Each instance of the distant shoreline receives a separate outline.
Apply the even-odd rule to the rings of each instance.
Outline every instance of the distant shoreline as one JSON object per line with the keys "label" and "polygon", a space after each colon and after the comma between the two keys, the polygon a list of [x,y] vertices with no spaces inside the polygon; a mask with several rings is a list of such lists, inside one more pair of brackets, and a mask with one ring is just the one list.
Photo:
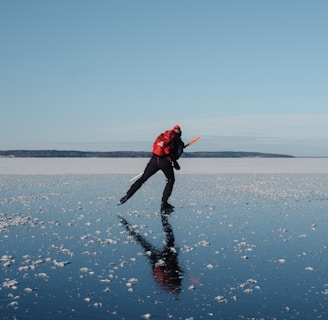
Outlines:
{"label": "distant shoreline", "polygon": [[[103,152],[64,150],[6,150],[4,151],[0,151],[0,157],[17,158],[147,158],[151,156],[151,152],[139,151],[107,151]],[[295,158],[292,155],[269,153],[252,152],[234,151],[202,151],[198,152],[185,152],[183,155],[184,158],[247,158],[251,157],[268,158]]]}

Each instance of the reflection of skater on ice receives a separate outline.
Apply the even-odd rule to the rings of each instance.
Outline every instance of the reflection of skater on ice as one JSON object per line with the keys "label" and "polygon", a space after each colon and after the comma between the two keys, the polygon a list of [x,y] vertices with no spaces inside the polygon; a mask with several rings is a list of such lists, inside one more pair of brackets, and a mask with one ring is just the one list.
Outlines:
{"label": "reflection of skater on ice", "polygon": [[135,230],[133,228],[122,216],[120,220],[136,241],[140,243],[148,256],[152,267],[153,276],[156,282],[160,284],[165,289],[173,293],[179,293],[181,290],[181,285],[183,276],[182,274],[182,270],[178,262],[178,254],[174,246],[174,236],[172,228],[167,218],[167,215],[162,214],[162,222],[164,231],[166,235],[166,243],[163,249],[159,250],[151,244]]}

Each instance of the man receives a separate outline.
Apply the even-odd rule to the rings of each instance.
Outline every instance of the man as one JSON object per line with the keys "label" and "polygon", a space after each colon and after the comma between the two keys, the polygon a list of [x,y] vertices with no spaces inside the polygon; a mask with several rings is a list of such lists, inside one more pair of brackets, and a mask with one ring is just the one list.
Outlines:
{"label": "man", "polygon": [[173,167],[178,171],[180,167],[177,161],[183,152],[184,144],[181,138],[181,130],[179,125],[175,125],[172,130],[168,130],[160,134],[154,142],[153,147],[152,156],[147,165],[142,175],[130,188],[125,196],[121,198],[118,204],[120,205],[126,202],[150,177],[160,170],[162,171],[167,179],[167,182],[163,191],[161,205],[161,211],[166,211],[173,210],[175,207],[168,203],[168,200],[172,192],[175,178]]}

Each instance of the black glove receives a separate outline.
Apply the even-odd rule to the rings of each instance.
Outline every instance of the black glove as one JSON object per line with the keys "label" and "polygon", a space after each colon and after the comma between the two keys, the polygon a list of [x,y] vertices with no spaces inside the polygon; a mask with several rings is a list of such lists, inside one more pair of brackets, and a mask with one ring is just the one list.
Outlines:
{"label": "black glove", "polygon": [[176,170],[180,170],[180,166],[176,160],[175,162],[174,160],[173,165]]}

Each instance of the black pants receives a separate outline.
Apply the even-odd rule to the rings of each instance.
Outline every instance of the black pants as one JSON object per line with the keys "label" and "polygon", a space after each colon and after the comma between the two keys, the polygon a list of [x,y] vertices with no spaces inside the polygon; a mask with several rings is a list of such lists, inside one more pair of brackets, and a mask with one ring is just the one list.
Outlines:
{"label": "black pants", "polygon": [[153,175],[160,170],[162,171],[167,179],[166,185],[163,191],[162,200],[163,203],[167,203],[168,199],[172,192],[175,179],[173,167],[171,161],[164,157],[160,157],[153,155],[146,167],[143,174],[130,188],[127,193],[127,197],[130,198],[142,185],[144,183]]}

